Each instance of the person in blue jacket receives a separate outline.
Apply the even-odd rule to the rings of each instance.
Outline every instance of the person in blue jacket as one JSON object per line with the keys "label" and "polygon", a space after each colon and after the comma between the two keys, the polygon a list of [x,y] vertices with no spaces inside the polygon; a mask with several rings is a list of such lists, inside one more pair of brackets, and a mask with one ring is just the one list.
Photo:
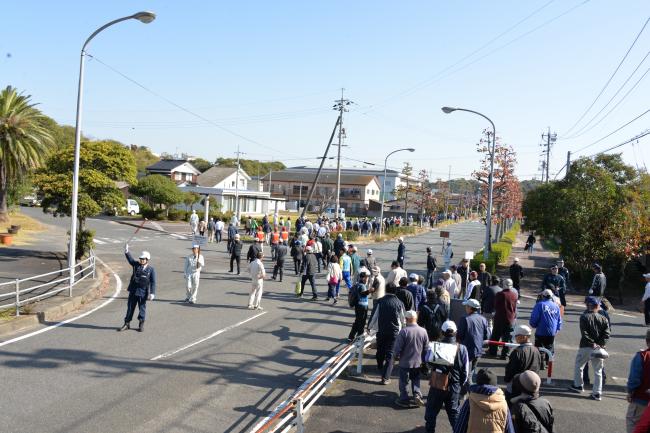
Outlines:
{"label": "person in blue jacket", "polygon": [[562,318],[560,312],[560,308],[554,298],[554,295],[551,289],[545,289],[542,293],[540,301],[536,303],[532,311],[529,323],[531,327],[535,328],[535,347],[543,347],[554,353],[554,341],[556,334],[562,329]]}
{"label": "person in blue jacket", "polygon": [[130,323],[133,317],[136,305],[140,308],[138,316],[139,324],[138,331],[143,333],[146,314],[146,301],[155,299],[156,287],[156,274],[155,270],[149,263],[151,257],[149,252],[144,251],[140,254],[138,262],[130,255],[128,244],[125,247],[125,253],[128,263],[132,266],[133,272],[129,283],[128,290],[129,295],[127,305],[127,311],[123,326],[117,330],[122,331],[130,329]]}

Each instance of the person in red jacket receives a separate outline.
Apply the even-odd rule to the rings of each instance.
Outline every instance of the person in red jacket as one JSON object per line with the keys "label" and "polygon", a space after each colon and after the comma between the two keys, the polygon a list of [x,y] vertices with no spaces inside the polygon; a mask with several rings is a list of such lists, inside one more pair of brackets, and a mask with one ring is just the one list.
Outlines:
{"label": "person in red jacket", "polygon": [[627,400],[629,404],[626,415],[626,421],[627,433],[632,433],[638,423],[639,419],[648,412],[647,408],[650,403],[650,330],[646,331],[646,343],[647,347],[645,350],[639,351],[635,354],[631,362],[627,385]]}
{"label": "person in red jacket", "polygon": [[[514,326],[516,318],[516,313],[518,294],[513,288],[513,281],[508,278],[503,280],[503,290],[495,295],[494,302],[494,314],[492,335],[490,340],[497,341],[512,342],[512,335],[514,331]],[[491,345],[489,349],[489,355],[493,357],[497,356],[497,345]],[[510,349],[504,345],[501,352],[501,358],[506,359]]]}

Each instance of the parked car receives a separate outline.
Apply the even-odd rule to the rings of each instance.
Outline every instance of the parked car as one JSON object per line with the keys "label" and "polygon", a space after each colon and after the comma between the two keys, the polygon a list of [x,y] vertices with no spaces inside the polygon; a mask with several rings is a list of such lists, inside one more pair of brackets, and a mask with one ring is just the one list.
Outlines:
{"label": "parked car", "polygon": [[137,201],[132,199],[127,199],[126,204],[126,212],[130,215],[135,215],[140,213],[140,210],[139,205]]}
{"label": "parked car", "polygon": [[343,220],[345,220],[345,209],[343,208],[339,208],[339,210],[338,215],[335,215],[335,209],[336,208],[333,207],[325,209],[324,215],[328,218],[331,219],[337,218]]}
{"label": "parked car", "polygon": [[28,206],[32,207],[37,206],[41,206],[41,201],[36,194],[32,194],[25,196],[21,199],[20,198],[19,204],[22,206]]}

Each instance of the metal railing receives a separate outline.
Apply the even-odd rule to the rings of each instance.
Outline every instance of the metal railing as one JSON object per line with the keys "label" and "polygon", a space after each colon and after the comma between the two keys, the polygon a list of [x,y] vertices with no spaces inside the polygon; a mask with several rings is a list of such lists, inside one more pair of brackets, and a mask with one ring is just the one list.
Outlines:
{"label": "metal railing", "polygon": [[[70,268],[67,268],[42,274],[23,278],[17,278],[13,281],[0,283],[0,310],[15,306],[15,315],[20,317],[20,307],[24,305],[56,295],[64,290],[68,290],[68,296],[72,297],[72,288],[79,283],[89,277],[96,278],[96,260],[94,255],[91,250],[90,256],[82,261],[79,261],[75,267],[74,282],[70,285]],[[61,276],[51,281],[43,282],[37,281],[44,278],[56,275]],[[2,292],[11,287],[14,291]],[[36,283],[34,286],[29,283]]]}
{"label": "metal railing", "polygon": [[282,403],[269,415],[262,420],[251,429],[249,433],[274,433],[278,432],[285,433],[295,427],[298,433],[304,433],[304,420],[307,413],[317,400],[354,359],[358,358],[357,372],[361,371],[363,352],[375,338],[374,336],[363,335],[358,337],[354,342],[348,345],[328,360],[307,379],[289,398]]}

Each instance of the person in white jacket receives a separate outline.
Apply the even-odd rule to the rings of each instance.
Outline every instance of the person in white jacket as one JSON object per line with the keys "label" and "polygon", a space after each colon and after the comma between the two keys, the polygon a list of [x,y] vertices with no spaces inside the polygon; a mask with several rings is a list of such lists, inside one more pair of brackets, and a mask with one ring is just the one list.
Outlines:
{"label": "person in white jacket", "polygon": [[196,235],[199,223],[199,216],[197,215],[195,210],[193,210],[189,220],[191,232],[193,236]]}
{"label": "person in white jacket", "polygon": [[453,255],[452,243],[449,239],[446,243],[446,245],[443,249],[443,257],[445,265],[445,269],[449,269]]}
{"label": "person in white jacket", "polygon": [[408,276],[407,272],[401,267],[399,262],[395,260],[391,265],[391,270],[388,274],[385,282],[386,286],[398,286],[399,282],[401,278],[407,278]]}
{"label": "person in white jacket", "polygon": [[343,277],[341,267],[335,255],[332,255],[328,264],[326,278],[328,286],[328,292],[326,302],[333,298],[333,303],[336,304],[338,300],[339,294],[340,284]]}
{"label": "person in white jacket", "polygon": [[248,309],[262,310],[263,309],[260,304],[263,292],[263,284],[266,273],[262,260],[263,256],[263,252],[258,252],[255,260],[252,261],[249,265],[249,269],[251,276],[251,283],[252,281],[251,291],[248,304]]}
{"label": "person in white jacket", "polygon": [[450,298],[458,298],[459,290],[455,280],[452,277],[452,273],[448,270],[442,271],[443,287],[448,293]]}
{"label": "person in white jacket", "polygon": [[200,247],[197,243],[192,246],[192,253],[186,257],[185,261],[184,274],[186,281],[186,296],[185,301],[194,304],[198,293],[199,284],[201,271],[204,265],[204,258],[200,251]]}

